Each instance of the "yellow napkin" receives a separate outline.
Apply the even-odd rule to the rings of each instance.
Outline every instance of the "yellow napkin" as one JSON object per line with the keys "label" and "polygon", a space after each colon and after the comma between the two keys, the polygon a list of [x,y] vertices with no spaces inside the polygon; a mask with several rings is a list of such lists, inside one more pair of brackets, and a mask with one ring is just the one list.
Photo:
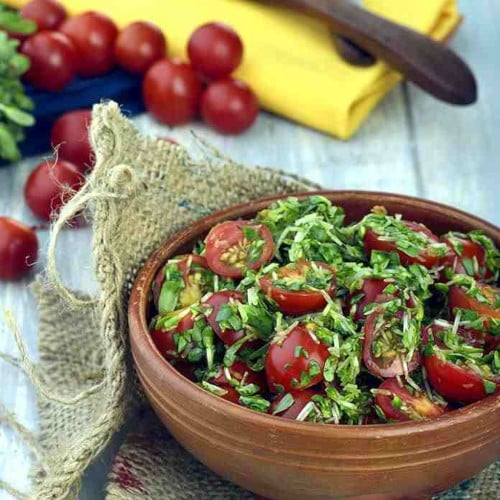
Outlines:
{"label": "yellow napkin", "polygon": [[[356,68],[343,62],[335,52],[329,31],[323,23],[287,9],[267,6],[264,1],[240,0],[68,0],[62,2],[72,14],[89,10],[96,10],[108,13],[121,27],[135,20],[149,20],[159,25],[166,35],[169,43],[169,54],[184,57],[187,40],[194,29],[202,23],[217,20],[228,23],[237,30],[244,42],[244,61],[236,75],[249,83],[257,93],[263,107],[277,114],[346,140],[354,133],[377,103],[401,78],[382,63],[366,68]],[[427,34],[438,40],[444,40],[456,29],[461,19],[455,0],[364,0],[365,7],[378,14]],[[7,0],[12,6],[21,6],[27,0]]]}

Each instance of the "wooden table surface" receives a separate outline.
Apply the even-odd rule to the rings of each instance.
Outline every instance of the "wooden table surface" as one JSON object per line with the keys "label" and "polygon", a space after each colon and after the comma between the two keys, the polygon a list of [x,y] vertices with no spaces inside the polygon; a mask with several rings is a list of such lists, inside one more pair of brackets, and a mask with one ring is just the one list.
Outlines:
{"label": "wooden table surface", "polygon": [[[500,225],[500,198],[497,193],[500,186],[500,100],[498,96],[500,77],[497,50],[500,45],[500,3],[496,0],[482,0],[480,7],[474,0],[462,0],[460,4],[467,20],[453,42],[453,47],[470,62],[479,80],[480,100],[474,107],[455,108],[436,101],[411,86],[404,85],[393,91],[371,116],[354,139],[345,143],[274,116],[263,113],[254,127],[241,137],[220,137],[201,125],[170,130],[155,123],[146,115],[134,119],[143,132],[153,135],[169,135],[188,147],[194,143],[189,129],[194,130],[225,153],[243,163],[276,166],[307,177],[329,188],[376,190],[414,195],[456,206]],[[94,290],[90,258],[90,233],[87,228],[65,232],[60,247],[60,267],[69,286],[86,291]],[[23,186],[29,173],[41,158],[29,158],[15,165],[0,169],[0,213],[31,223],[36,223],[23,202]],[[34,392],[21,373],[0,361],[0,402],[14,412],[30,428],[36,429],[36,412]],[[19,283],[0,283],[0,310],[9,309],[15,314],[30,351],[36,360],[37,330],[37,313],[25,280]],[[10,481],[20,489],[26,489],[30,460],[29,453],[10,431],[0,428],[0,478]],[[101,498],[108,460],[103,456],[86,476],[81,498]],[[12,337],[4,326],[0,324],[0,351],[16,354]],[[40,233],[44,253],[48,235]],[[46,257],[42,254],[38,268],[42,268]],[[11,497],[0,492],[0,500]]]}

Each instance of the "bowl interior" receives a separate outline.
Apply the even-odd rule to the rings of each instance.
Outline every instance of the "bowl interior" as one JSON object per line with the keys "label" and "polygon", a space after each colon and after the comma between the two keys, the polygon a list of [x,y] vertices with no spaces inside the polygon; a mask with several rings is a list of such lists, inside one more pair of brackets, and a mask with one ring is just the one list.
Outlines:
{"label": "bowl interior", "polygon": [[[193,245],[199,238],[203,238],[213,225],[226,220],[240,218],[250,218],[275,200],[285,198],[291,195],[279,195],[236,206],[201,219],[169,239],[146,263],[138,275],[131,294],[129,306],[129,316],[132,337],[140,335],[142,348],[147,350],[151,360],[164,377],[176,380],[187,393],[212,405],[220,405],[222,411],[229,408],[241,418],[267,421],[273,419],[273,425],[288,427],[295,430],[308,428],[308,432],[326,432],[330,433],[347,432],[349,427],[360,437],[374,432],[381,434],[407,433],[411,429],[422,429],[451,424],[452,421],[474,418],[477,412],[488,412],[500,402],[500,395],[490,396],[481,401],[454,411],[438,419],[415,422],[404,422],[393,424],[354,426],[323,426],[306,422],[292,421],[269,415],[264,415],[221,399],[205,391],[183,376],[160,355],[148,332],[149,310],[148,301],[150,289],[155,276],[161,265],[170,258],[179,254],[192,251]],[[297,198],[302,199],[317,194],[327,197],[334,204],[341,206],[346,211],[346,223],[359,220],[370,211],[373,206],[384,206],[390,214],[401,214],[403,218],[422,222],[437,234],[441,234],[451,230],[465,232],[478,228],[500,245],[500,232],[497,227],[479,218],[456,209],[433,202],[405,196],[374,192],[342,191],[320,191],[294,194]],[[132,338],[133,347],[137,339]]]}

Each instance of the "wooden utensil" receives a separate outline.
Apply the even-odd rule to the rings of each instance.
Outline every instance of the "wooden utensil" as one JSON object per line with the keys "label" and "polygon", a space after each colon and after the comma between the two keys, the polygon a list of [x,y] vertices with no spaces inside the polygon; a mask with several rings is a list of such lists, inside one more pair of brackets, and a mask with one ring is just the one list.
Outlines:
{"label": "wooden utensil", "polygon": [[274,3],[300,10],[315,17],[323,19],[329,26],[332,31],[351,40],[368,52],[383,60],[407,79],[437,98],[451,104],[466,105],[474,103],[477,99],[477,87],[475,78],[469,67],[454,51],[430,38],[415,31],[380,17],[345,0],[266,0],[267,3]]}

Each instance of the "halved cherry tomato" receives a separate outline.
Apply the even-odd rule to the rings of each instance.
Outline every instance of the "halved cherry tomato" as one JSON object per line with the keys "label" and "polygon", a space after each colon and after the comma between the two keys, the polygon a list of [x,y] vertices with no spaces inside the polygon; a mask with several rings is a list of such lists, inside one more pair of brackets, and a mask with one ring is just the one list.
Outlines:
{"label": "halved cherry tomato", "polygon": [[405,421],[435,418],[441,416],[446,412],[444,408],[434,403],[423,393],[413,394],[405,387],[401,387],[396,378],[392,378],[385,380],[377,389],[390,392],[393,395],[388,395],[381,393],[376,393],[375,402],[382,411],[388,420]]}
{"label": "halved cherry tomato", "polygon": [[287,419],[295,420],[304,408],[311,400],[313,396],[320,394],[321,392],[309,389],[304,390],[289,391],[289,393],[293,398],[293,402],[291,406],[286,409],[276,413],[275,412],[281,402],[286,395],[287,394],[280,395],[273,401],[269,410],[270,414]]}
{"label": "halved cherry tomato", "polygon": [[[486,338],[485,332],[461,327],[458,326],[457,333],[463,340],[465,344],[475,347],[484,347]],[[422,342],[424,346],[428,343],[429,333],[432,333],[434,342],[437,346],[442,348],[446,347],[443,338],[443,334],[447,329],[445,326],[434,323],[422,328]],[[449,328],[452,328],[451,323]]]}
{"label": "halved cherry tomato", "polygon": [[264,224],[248,221],[227,221],[212,227],[205,240],[206,246],[206,256],[207,262],[212,271],[220,275],[233,278],[239,278],[243,277],[245,269],[257,269],[270,260],[274,251],[274,244],[272,234]]}
{"label": "halved cherry tomato", "polygon": [[[348,310],[351,310],[350,302],[352,298],[363,293],[363,297],[355,304],[353,320],[357,321],[361,321],[365,319],[364,311],[365,307],[376,302],[383,302],[391,299],[392,296],[383,294],[386,287],[393,283],[391,283],[383,279],[368,278],[363,281],[362,287],[351,294],[348,301]],[[398,294],[393,295],[397,296]]]}
{"label": "halved cherry tomato", "polygon": [[[280,310],[287,314],[298,315],[322,310],[325,306],[327,301],[323,294],[325,292],[332,297],[335,293],[336,288],[333,268],[327,264],[319,262],[312,263],[305,261],[301,261],[296,263],[291,263],[278,269],[271,274],[266,275],[259,279],[259,283],[266,296],[275,301],[278,305]],[[275,285],[276,280],[296,279],[307,282],[307,275],[313,268],[315,266],[330,273],[331,278],[326,288],[322,290],[312,289],[292,290],[279,285]]]}
{"label": "halved cherry tomato", "polygon": [[[436,266],[443,260],[443,257],[434,254],[431,249],[424,249],[419,255],[415,257],[408,255],[398,248],[396,242],[392,241],[384,241],[384,234],[379,234],[370,228],[367,228],[364,239],[364,244],[366,252],[370,255],[373,250],[388,252],[394,252],[398,254],[402,265],[419,264],[429,268]],[[416,233],[422,233],[429,240],[429,245],[433,243],[441,243],[437,235],[436,235],[423,224],[412,221],[402,221],[403,224]]]}
{"label": "halved cherry tomato", "polygon": [[219,386],[231,385],[228,379],[228,374],[231,379],[235,379],[239,383],[243,382],[243,385],[254,384],[258,386],[262,392],[268,391],[265,379],[262,372],[256,372],[252,370],[243,362],[237,360],[228,368],[221,367],[218,373],[208,381]]}
{"label": "halved cherry tomato", "polygon": [[[223,304],[227,304],[232,300],[244,303],[244,296],[240,292],[234,291],[222,291],[213,293],[210,297],[203,302],[204,305],[209,307],[211,311],[207,318],[208,322],[215,332],[218,337],[223,341],[225,345],[231,346],[245,335],[245,333],[242,329],[237,331],[229,328],[222,329],[217,320],[217,316]],[[252,346],[251,342],[247,342],[241,347],[243,348]]]}
{"label": "halved cherry tomato", "polygon": [[489,302],[482,302],[474,298],[469,296],[463,288],[459,286],[450,286],[448,297],[449,303],[449,307],[451,311],[456,308],[471,310],[475,311],[479,316],[494,319],[500,319],[500,310],[497,306],[500,300],[500,288],[490,285],[478,283],[478,286],[481,292]]}
{"label": "halved cherry tomato", "polygon": [[277,334],[270,345],[265,360],[265,369],[268,385],[271,391],[278,392],[308,388],[322,381],[324,364],[330,355],[327,346],[320,341],[304,324],[300,324],[284,335]]}
{"label": "halved cherry tomato", "polygon": [[22,223],[7,217],[0,217],[0,280],[13,280],[21,278],[30,271],[31,267],[35,264],[38,254],[38,240],[35,231]]}
{"label": "halved cherry tomato", "polygon": [[[403,322],[402,312],[388,318],[384,317],[384,310],[377,309],[368,316],[364,325],[363,356],[363,360],[366,367],[373,375],[386,378],[389,378],[405,374],[403,359],[406,354],[398,336],[391,334],[390,328],[396,322]],[[415,350],[411,360],[407,364],[407,372],[410,373],[416,369],[420,364],[421,359],[419,351]],[[380,355],[376,356],[374,352],[374,342],[380,342]]]}
{"label": "halved cherry tomato", "polygon": [[[466,274],[478,279],[488,279],[492,277],[493,273],[486,265],[486,251],[480,244],[469,239],[450,232],[449,234],[442,236],[442,240],[450,247],[451,251],[449,263],[455,274]],[[473,263],[477,261],[477,266]]]}
{"label": "halved cherry tomato", "polygon": [[[170,360],[180,358],[183,356],[178,353],[174,338],[174,334],[178,334],[194,328],[194,322],[193,315],[189,312],[182,316],[176,327],[170,330],[151,330],[151,336],[157,348],[166,360]],[[181,313],[178,310],[176,314]]]}
{"label": "halved cherry tomato", "polygon": [[[183,274],[184,283],[186,288],[181,293],[185,298],[184,302],[181,296],[181,306],[185,307],[192,304],[201,298],[202,292],[194,281],[195,281],[195,277],[193,276],[198,268],[209,269],[205,258],[195,254],[189,254],[175,258],[179,259],[178,268]],[[158,307],[159,296],[165,279],[164,266],[158,272],[155,278],[153,290],[153,297],[155,306]]]}
{"label": "halved cherry tomato", "polygon": [[424,357],[424,364],[429,382],[438,393],[445,398],[456,402],[467,403],[472,403],[485,398],[488,394],[485,389],[485,383],[496,384],[496,389],[490,390],[489,393],[500,391],[500,377],[485,380],[477,373],[471,369],[464,366],[459,366],[451,362],[440,359],[435,353]]}

